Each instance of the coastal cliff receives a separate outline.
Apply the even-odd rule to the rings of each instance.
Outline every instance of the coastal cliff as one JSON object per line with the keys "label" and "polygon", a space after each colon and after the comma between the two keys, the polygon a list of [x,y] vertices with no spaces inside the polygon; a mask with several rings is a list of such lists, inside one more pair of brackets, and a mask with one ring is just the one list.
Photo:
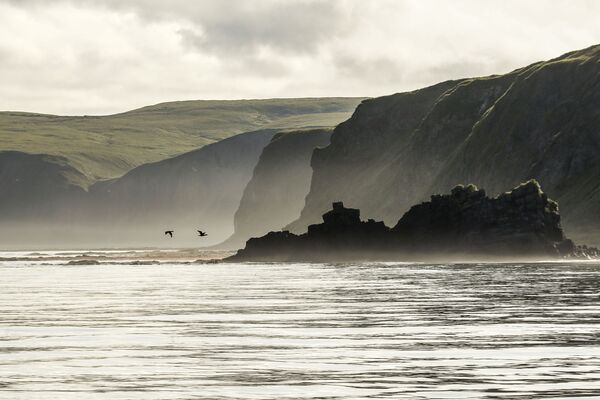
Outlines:
{"label": "coastal cliff", "polygon": [[337,126],[327,147],[315,150],[311,163],[314,170],[311,188],[300,218],[285,228],[295,233],[304,232],[310,224],[316,223],[332,202],[341,198],[349,205],[360,209],[365,216],[393,224],[414,204],[425,200],[435,193],[446,192],[460,182],[471,182],[487,189],[492,196],[529,179],[537,179],[550,196],[561,203],[566,232],[578,239],[600,245],[600,46],[596,45],[501,75],[445,82],[423,89],[363,101],[350,119]]}
{"label": "coastal cliff", "polygon": [[[262,130],[237,135],[169,159],[136,167],[122,177],[93,184],[87,192],[69,181],[82,178],[62,157],[8,152],[0,152],[0,182],[5,189],[0,194],[0,217],[4,230],[0,237],[5,247],[19,246],[60,247],[62,243],[69,243],[69,247],[103,247],[196,246],[200,244],[216,244],[233,233],[233,216],[262,151],[277,131],[273,130]],[[210,236],[200,242],[195,233],[197,229],[209,230]],[[166,241],[163,232],[168,229],[175,230],[177,240]],[[22,245],[24,236],[28,242]]]}
{"label": "coastal cliff", "polygon": [[474,185],[458,185],[447,195],[433,195],[429,201],[411,207],[392,229],[372,219],[361,221],[359,209],[346,208],[340,201],[333,204],[333,209],[324,214],[322,223],[310,225],[306,233],[298,235],[286,231],[270,233],[260,238],[250,239],[244,248],[227,261],[329,261],[366,260],[393,260],[412,261],[416,260],[523,259],[538,259],[578,257],[599,257],[600,253],[597,249],[578,246],[565,237],[560,222],[558,204],[547,196],[536,181],[532,180],[492,199]]}
{"label": "coastal cliff", "polygon": [[[0,239],[4,249],[45,248],[84,248],[168,246],[182,247],[217,244],[232,235],[234,213],[238,208],[242,194],[263,149],[277,132],[331,127],[348,118],[362,98],[304,98],[298,99],[226,100],[178,101],[153,105],[119,114],[102,116],[66,116],[0,111],[0,224],[3,228]],[[174,240],[167,240],[162,233],[167,229],[175,229],[177,233]],[[196,229],[208,230],[209,236],[198,239]],[[295,215],[281,224],[288,223],[300,214],[297,209]],[[307,183],[301,198],[309,191]]]}
{"label": "coastal cliff", "polygon": [[277,230],[298,218],[303,207],[305,197],[309,190],[312,174],[312,170],[310,166],[310,158],[314,149],[326,146],[329,142],[332,129],[312,129],[277,133],[263,151],[254,170],[252,178],[246,187],[234,217],[234,234],[224,242],[215,247],[223,249],[237,249],[252,237],[260,236],[272,230]]}
{"label": "coastal cliff", "polygon": [[103,229],[111,233],[112,240],[138,245],[147,244],[164,245],[163,230],[172,229],[192,233],[178,238],[177,243],[191,246],[198,245],[198,240],[195,236],[196,229],[210,230],[210,236],[203,243],[216,243],[228,237],[233,230],[233,216],[239,204],[244,189],[252,175],[252,171],[263,149],[277,132],[273,130],[262,130],[238,135],[181,155],[173,158],[137,167],[120,178],[96,184],[91,187],[84,218],[91,218],[94,210],[104,216]]}

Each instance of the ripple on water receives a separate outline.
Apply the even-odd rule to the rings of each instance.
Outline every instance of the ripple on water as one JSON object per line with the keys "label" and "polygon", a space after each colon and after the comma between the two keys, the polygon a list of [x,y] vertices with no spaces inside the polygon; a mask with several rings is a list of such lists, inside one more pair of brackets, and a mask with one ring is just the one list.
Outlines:
{"label": "ripple on water", "polygon": [[438,265],[395,263],[347,264],[246,264],[49,266],[5,261],[0,269],[0,399],[240,399],[487,398],[574,398],[600,395],[600,266],[594,263],[576,264],[544,263],[513,265],[484,264]]}

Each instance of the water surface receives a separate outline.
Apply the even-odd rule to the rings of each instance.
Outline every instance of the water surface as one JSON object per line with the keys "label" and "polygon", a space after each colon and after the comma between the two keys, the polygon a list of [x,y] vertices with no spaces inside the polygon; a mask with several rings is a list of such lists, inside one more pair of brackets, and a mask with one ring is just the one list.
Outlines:
{"label": "water surface", "polygon": [[567,398],[600,397],[600,265],[596,263],[499,265],[489,264],[456,265],[396,264],[255,264],[65,265],[40,262],[7,260],[0,262],[0,399],[328,399]]}

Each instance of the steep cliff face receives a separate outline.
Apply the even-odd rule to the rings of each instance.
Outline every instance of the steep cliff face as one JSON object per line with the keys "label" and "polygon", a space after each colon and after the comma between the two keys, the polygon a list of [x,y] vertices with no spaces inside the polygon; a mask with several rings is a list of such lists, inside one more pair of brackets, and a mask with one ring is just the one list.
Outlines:
{"label": "steep cliff face", "polygon": [[[248,181],[263,149],[275,134],[275,130],[264,130],[238,135],[171,159],[145,165],[134,169],[119,179],[93,185],[90,190],[90,199],[86,207],[102,217],[100,222],[104,229],[110,233],[111,240],[132,245],[168,245],[162,232],[167,229],[175,230],[177,246],[197,246],[217,243],[228,237],[233,231],[233,217]],[[209,236],[200,241],[196,236],[196,229],[208,231]]]}
{"label": "steep cliff face", "polygon": [[[447,161],[434,181],[431,191],[442,190],[458,179],[474,182],[496,193],[502,188],[530,178],[537,179],[549,195],[560,201],[565,229],[577,238],[594,233],[600,235],[600,216],[598,202],[600,181],[600,45],[589,49],[568,54],[555,60],[533,66],[518,74],[512,86],[476,126],[454,155]],[[598,237],[590,237],[591,242],[598,243]]]}
{"label": "steep cliff face", "polygon": [[[238,135],[167,160],[141,166],[134,169],[120,178],[95,184],[87,192],[71,182],[82,178],[63,157],[7,152],[0,153],[0,222],[4,228],[0,236],[4,248],[136,247],[158,246],[163,247],[203,246],[218,243],[233,233],[233,217],[254,168],[263,149],[277,131],[263,130]],[[164,230],[175,230],[175,237],[172,241],[164,235]],[[209,237],[197,238],[196,229],[208,231]]]}
{"label": "steep cliff face", "polygon": [[218,247],[223,248],[238,248],[249,238],[263,235],[272,230],[277,230],[298,218],[303,207],[305,197],[308,192],[312,175],[310,160],[313,150],[328,145],[332,130],[317,129],[312,130],[285,132],[278,133],[264,149],[254,170],[252,178],[246,187],[239,206],[234,218],[234,227],[235,233],[226,241]]}
{"label": "steep cliff face", "polygon": [[349,120],[342,123],[336,127],[331,138],[331,143],[328,147],[314,151],[311,163],[314,172],[310,191],[299,221],[290,225],[290,230],[297,232],[305,231],[308,225],[319,221],[321,215],[335,199],[343,198],[350,205],[361,205],[365,214],[372,214],[378,208],[376,199],[383,200],[382,189],[372,180],[388,170],[398,151],[409,143],[413,132],[418,126],[424,114],[428,112],[435,100],[449,89],[455,86],[457,82],[446,82],[418,91],[373,99],[362,102]]}
{"label": "steep cliff face", "polygon": [[[504,188],[532,178],[539,180],[548,194],[562,203],[565,227],[570,235],[596,243],[600,242],[600,217],[598,202],[600,193],[600,45],[511,72],[506,75],[447,82],[416,91],[363,101],[351,118],[335,129],[329,146],[314,153],[312,160],[314,172],[310,191],[300,218],[288,227],[298,233],[315,222],[334,200],[342,198],[351,206],[360,208],[366,216],[394,223],[411,205],[427,198],[433,193],[447,190],[459,183],[467,181],[486,187],[491,194],[497,194]],[[595,211],[593,218],[586,218]]]}
{"label": "steep cliff face", "polygon": [[0,145],[2,150],[12,150],[32,154],[46,154],[63,157],[70,166],[79,170],[82,178],[76,184],[86,188],[100,180],[111,179],[121,176],[137,166],[166,159],[240,133],[266,129],[282,130],[301,129],[305,127],[331,127],[348,118],[361,99],[357,98],[292,98],[286,99],[232,100],[197,100],[162,103],[118,114],[102,116],[65,116],[15,112],[0,112]]}

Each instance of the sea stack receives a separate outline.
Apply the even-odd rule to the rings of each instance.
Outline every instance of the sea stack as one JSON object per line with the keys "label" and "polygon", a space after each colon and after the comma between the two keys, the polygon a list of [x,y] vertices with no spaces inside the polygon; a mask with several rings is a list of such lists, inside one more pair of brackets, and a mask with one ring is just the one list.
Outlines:
{"label": "sea stack", "polygon": [[342,202],[335,202],[332,209],[323,215],[323,223],[309,226],[307,233],[298,236],[287,231],[271,232],[263,237],[250,239],[242,250],[227,261],[315,261],[330,262],[354,260],[392,260],[403,261],[426,260],[501,260],[599,257],[600,253],[597,249],[576,245],[565,236],[560,224],[559,206],[545,194],[535,180],[531,180],[494,198],[487,197],[485,191],[473,185],[458,185],[448,194],[431,196],[431,200],[414,206],[391,228],[373,220],[361,221],[359,209],[345,208]]}

